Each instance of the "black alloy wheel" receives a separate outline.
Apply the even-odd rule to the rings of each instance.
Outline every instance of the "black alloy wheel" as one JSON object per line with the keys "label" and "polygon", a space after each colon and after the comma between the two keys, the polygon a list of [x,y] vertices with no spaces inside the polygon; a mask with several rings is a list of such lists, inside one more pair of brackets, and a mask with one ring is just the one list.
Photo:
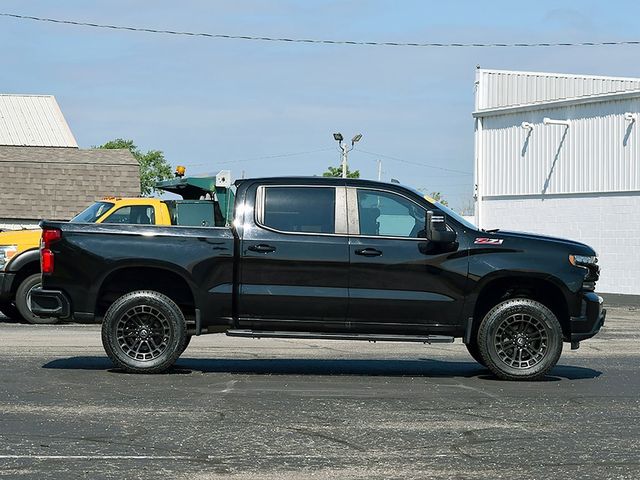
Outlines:
{"label": "black alloy wheel", "polygon": [[109,307],[103,321],[102,330],[102,341],[106,352],[115,365],[132,373],[159,373],[171,367],[187,346],[186,322],[180,308],[168,297],[155,291],[135,291],[122,296]]}
{"label": "black alloy wheel", "polygon": [[502,302],[489,311],[481,323],[478,335],[478,344],[481,356],[490,370],[500,378],[510,380],[535,380],[544,377],[556,364],[562,351],[562,329],[553,312],[539,302],[524,298],[517,298]]}

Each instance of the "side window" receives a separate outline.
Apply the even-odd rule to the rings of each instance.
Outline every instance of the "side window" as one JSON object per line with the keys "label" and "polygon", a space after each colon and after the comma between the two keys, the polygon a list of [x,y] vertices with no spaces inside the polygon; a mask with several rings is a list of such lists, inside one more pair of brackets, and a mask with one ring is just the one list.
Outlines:
{"label": "side window", "polygon": [[359,228],[361,235],[376,236],[386,236],[416,238],[424,236],[425,220],[425,210],[416,204],[401,196],[387,192],[381,192],[370,190],[359,189],[357,194],[358,200]]}
{"label": "side window", "polygon": [[264,187],[264,202],[262,223],[268,227],[287,232],[320,233],[335,233],[335,189],[331,187]]}
{"label": "side window", "polygon": [[119,208],[106,218],[102,223],[136,224],[155,224],[155,216],[154,207],[147,205],[137,205],[133,206],[128,206]]}

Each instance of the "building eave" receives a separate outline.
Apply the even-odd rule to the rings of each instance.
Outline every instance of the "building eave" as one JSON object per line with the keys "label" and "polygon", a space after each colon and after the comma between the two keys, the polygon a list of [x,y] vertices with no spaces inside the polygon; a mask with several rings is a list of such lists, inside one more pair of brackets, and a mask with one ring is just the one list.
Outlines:
{"label": "building eave", "polygon": [[629,91],[603,94],[597,95],[577,97],[566,99],[543,102],[539,102],[506,107],[477,110],[472,113],[473,118],[478,118],[519,113],[535,111],[579,105],[604,102],[607,101],[624,100],[632,98],[640,98],[640,90],[631,90]]}

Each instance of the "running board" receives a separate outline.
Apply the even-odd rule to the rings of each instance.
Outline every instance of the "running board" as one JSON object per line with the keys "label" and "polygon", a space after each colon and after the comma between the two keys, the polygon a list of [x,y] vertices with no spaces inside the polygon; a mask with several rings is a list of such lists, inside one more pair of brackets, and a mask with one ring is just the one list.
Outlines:
{"label": "running board", "polygon": [[428,344],[435,343],[454,343],[454,337],[437,335],[408,335],[386,334],[334,333],[306,332],[278,331],[264,331],[245,329],[231,329],[226,331],[226,335],[233,337],[256,338],[280,338],[303,339],[328,340],[355,340],[375,342],[380,341],[411,342],[416,342]]}

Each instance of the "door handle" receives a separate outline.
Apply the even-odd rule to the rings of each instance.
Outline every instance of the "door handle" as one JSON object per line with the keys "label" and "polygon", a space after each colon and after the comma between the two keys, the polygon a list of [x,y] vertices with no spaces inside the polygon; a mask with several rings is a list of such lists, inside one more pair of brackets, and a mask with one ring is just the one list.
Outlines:
{"label": "door handle", "polygon": [[381,256],[383,252],[377,249],[373,248],[364,248],[366,249],[361,249],[355,250],[355,254],[363,256],[370,257]]}
{"label": "door handle", "polygon": [[270,245],[264,244],[258,244],[256,245],[252,245],[248,247],[248,249],[254,252],[263,253],[270,253],[275,251],[276,247]]}

